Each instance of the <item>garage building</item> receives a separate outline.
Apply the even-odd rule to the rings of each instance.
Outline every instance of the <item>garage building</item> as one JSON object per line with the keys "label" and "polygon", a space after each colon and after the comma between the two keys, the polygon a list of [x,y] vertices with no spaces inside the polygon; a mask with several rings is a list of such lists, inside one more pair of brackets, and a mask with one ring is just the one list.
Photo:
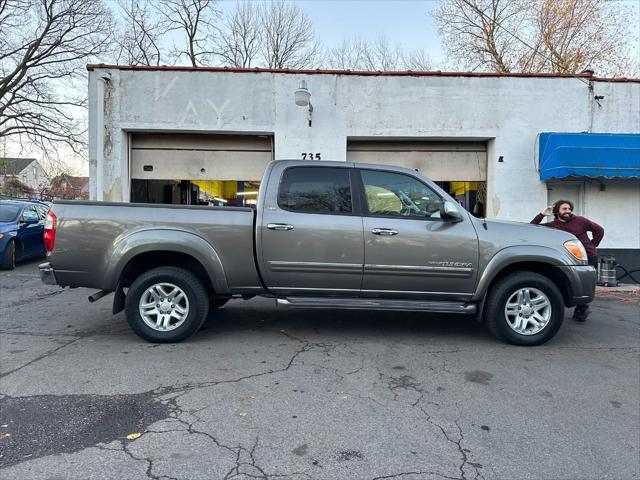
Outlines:
{"label": "garage building", "polygon": [[251,206],[255,202],[262,173],[270,159],[327,160],[392,164],[415,168],[436,181],[471,212],[493,218],[528,222],[542,207],[561,197],[575,201],[576,213],[587,216],[606,228],[602,252],[613,251],[620,262],[633,267],[640,255],[640,79],[611,79],[594,77],[592,72],[572,75],[420,72],[293,71],[287,70],[90,65],[89,70],[89,127],[91,198],[110,201]]}

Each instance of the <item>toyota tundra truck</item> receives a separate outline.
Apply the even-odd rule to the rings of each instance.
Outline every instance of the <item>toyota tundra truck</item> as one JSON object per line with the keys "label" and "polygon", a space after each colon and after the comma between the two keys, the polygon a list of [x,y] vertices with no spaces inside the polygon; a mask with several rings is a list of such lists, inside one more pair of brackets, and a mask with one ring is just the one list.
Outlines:
{"label": "toyota tundra truck", "polygon": [[417,171],[394,166],[342,162],[281,160],[269,163],[260,186],[256,208],[116,203],[85,201],[55,201],[47,217],[44,236],[49,260],[39,266],[43,282],[68,287],[88,287],[100,290],[88,299],[93,301],[113,292],[113,314],[123,311],[134,332],[149,342],[179,342],[196,333],[207,318],[231,299],[261,296],[273,298],[281,306],[304,309],[364,309],[464,314],[483,322],[494,335],[507,343],[530,346],[545,343],[557,333],[563,321],[565,308],[593,301],[597,273],[588,263],[583,246],[572,234],[529,224],[475,218],[460,206],[447,193]]}

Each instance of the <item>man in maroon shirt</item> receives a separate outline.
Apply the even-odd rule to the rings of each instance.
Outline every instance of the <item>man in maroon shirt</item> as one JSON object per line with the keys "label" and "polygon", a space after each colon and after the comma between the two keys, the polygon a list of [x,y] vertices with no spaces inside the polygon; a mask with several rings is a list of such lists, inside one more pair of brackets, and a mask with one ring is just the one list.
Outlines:
{"label": "man in maroon shirt", "polygon": [[[604,229],[599,225],[591,221],[584,217],[578,216],[573,214],[573,203],[568,200],[558,200],[553,206],[545,208],[529,223],[536,224],[540,224],[543,218],[551,214],[555,216],[553,221],[542,224],[545,226],[565,231],[576,236],[583,245],[586,251],[588,259],[588,263],[597,269],[597,247],[600,243],[604,235]],[[573,318],[578,321],[585,321],[589,313],[589,309],[588,305],[580,305],[575,308]],[[587,235],[587,232],[591,232],[592,238]]]}

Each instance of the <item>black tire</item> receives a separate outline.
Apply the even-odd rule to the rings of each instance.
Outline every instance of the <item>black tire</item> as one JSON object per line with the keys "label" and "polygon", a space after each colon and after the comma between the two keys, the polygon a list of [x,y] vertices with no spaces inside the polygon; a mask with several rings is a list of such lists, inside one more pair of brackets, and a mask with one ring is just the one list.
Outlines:
{"label": "black tire", "polygon": [[[198,277],[186,270],[176,267],[167,266],[153,269],[143,274],[134,281],[127,293],[125,301],[125,311],[128,322],[135,333],[146,341],[157,343],[176,343],[186,339],[198,330],[206,318],[209,310],[209,297],[207,291]],[[188,314],[182,323],[173,330],[161,331],[155,329],[146,324],[140,313],[139,306],[142,297],[150,287],[160,283],[170,283],[182,290],[188,301]]]}
{"label": "black tire", "polygon": [[11,239],[8,243],[3,256],[2,261],[0,265],[0,269],[5,270],[14,270],[15,266],[15,258],[16,248],[15,241]]}
{"label": "black tire", "polygon": [[[542,275],[532,272],[515,272],[499,280],[491,286],[486,301],[484,312],[484,316],[486,324],[491,333],[501,340],[514,345],[534,346],[543,344],[555,336],[562,324],[564,317],[564,304],[562,296],[559,290],[552,281]],[[534,288],[545,294],[551,307],[550,317],[545,327],[537,333],[528,335],[518,333],[510,327],[505,312],[506,305],[510,297],[523,288]]]}

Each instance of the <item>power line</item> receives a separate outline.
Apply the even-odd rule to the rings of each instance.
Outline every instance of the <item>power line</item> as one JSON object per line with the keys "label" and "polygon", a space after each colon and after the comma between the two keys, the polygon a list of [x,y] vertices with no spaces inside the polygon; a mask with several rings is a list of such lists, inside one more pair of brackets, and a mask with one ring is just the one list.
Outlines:
{"label": "power line", "polygon": [[[546,56],[535,48],[505,27],[497,20],[492,18],[488,16],[482,11],[480,9],[476,9],[484,18],[495,24],[501,28],[507,33],[520,42],[532,50],[533,53],[541,56],[547,60],[551,62],[552,66],[555,62],[551,58]],[[589,86],[590,86],[590,82],[586,80],[577,74],[566,74],[569,76],[577,79]]]}

